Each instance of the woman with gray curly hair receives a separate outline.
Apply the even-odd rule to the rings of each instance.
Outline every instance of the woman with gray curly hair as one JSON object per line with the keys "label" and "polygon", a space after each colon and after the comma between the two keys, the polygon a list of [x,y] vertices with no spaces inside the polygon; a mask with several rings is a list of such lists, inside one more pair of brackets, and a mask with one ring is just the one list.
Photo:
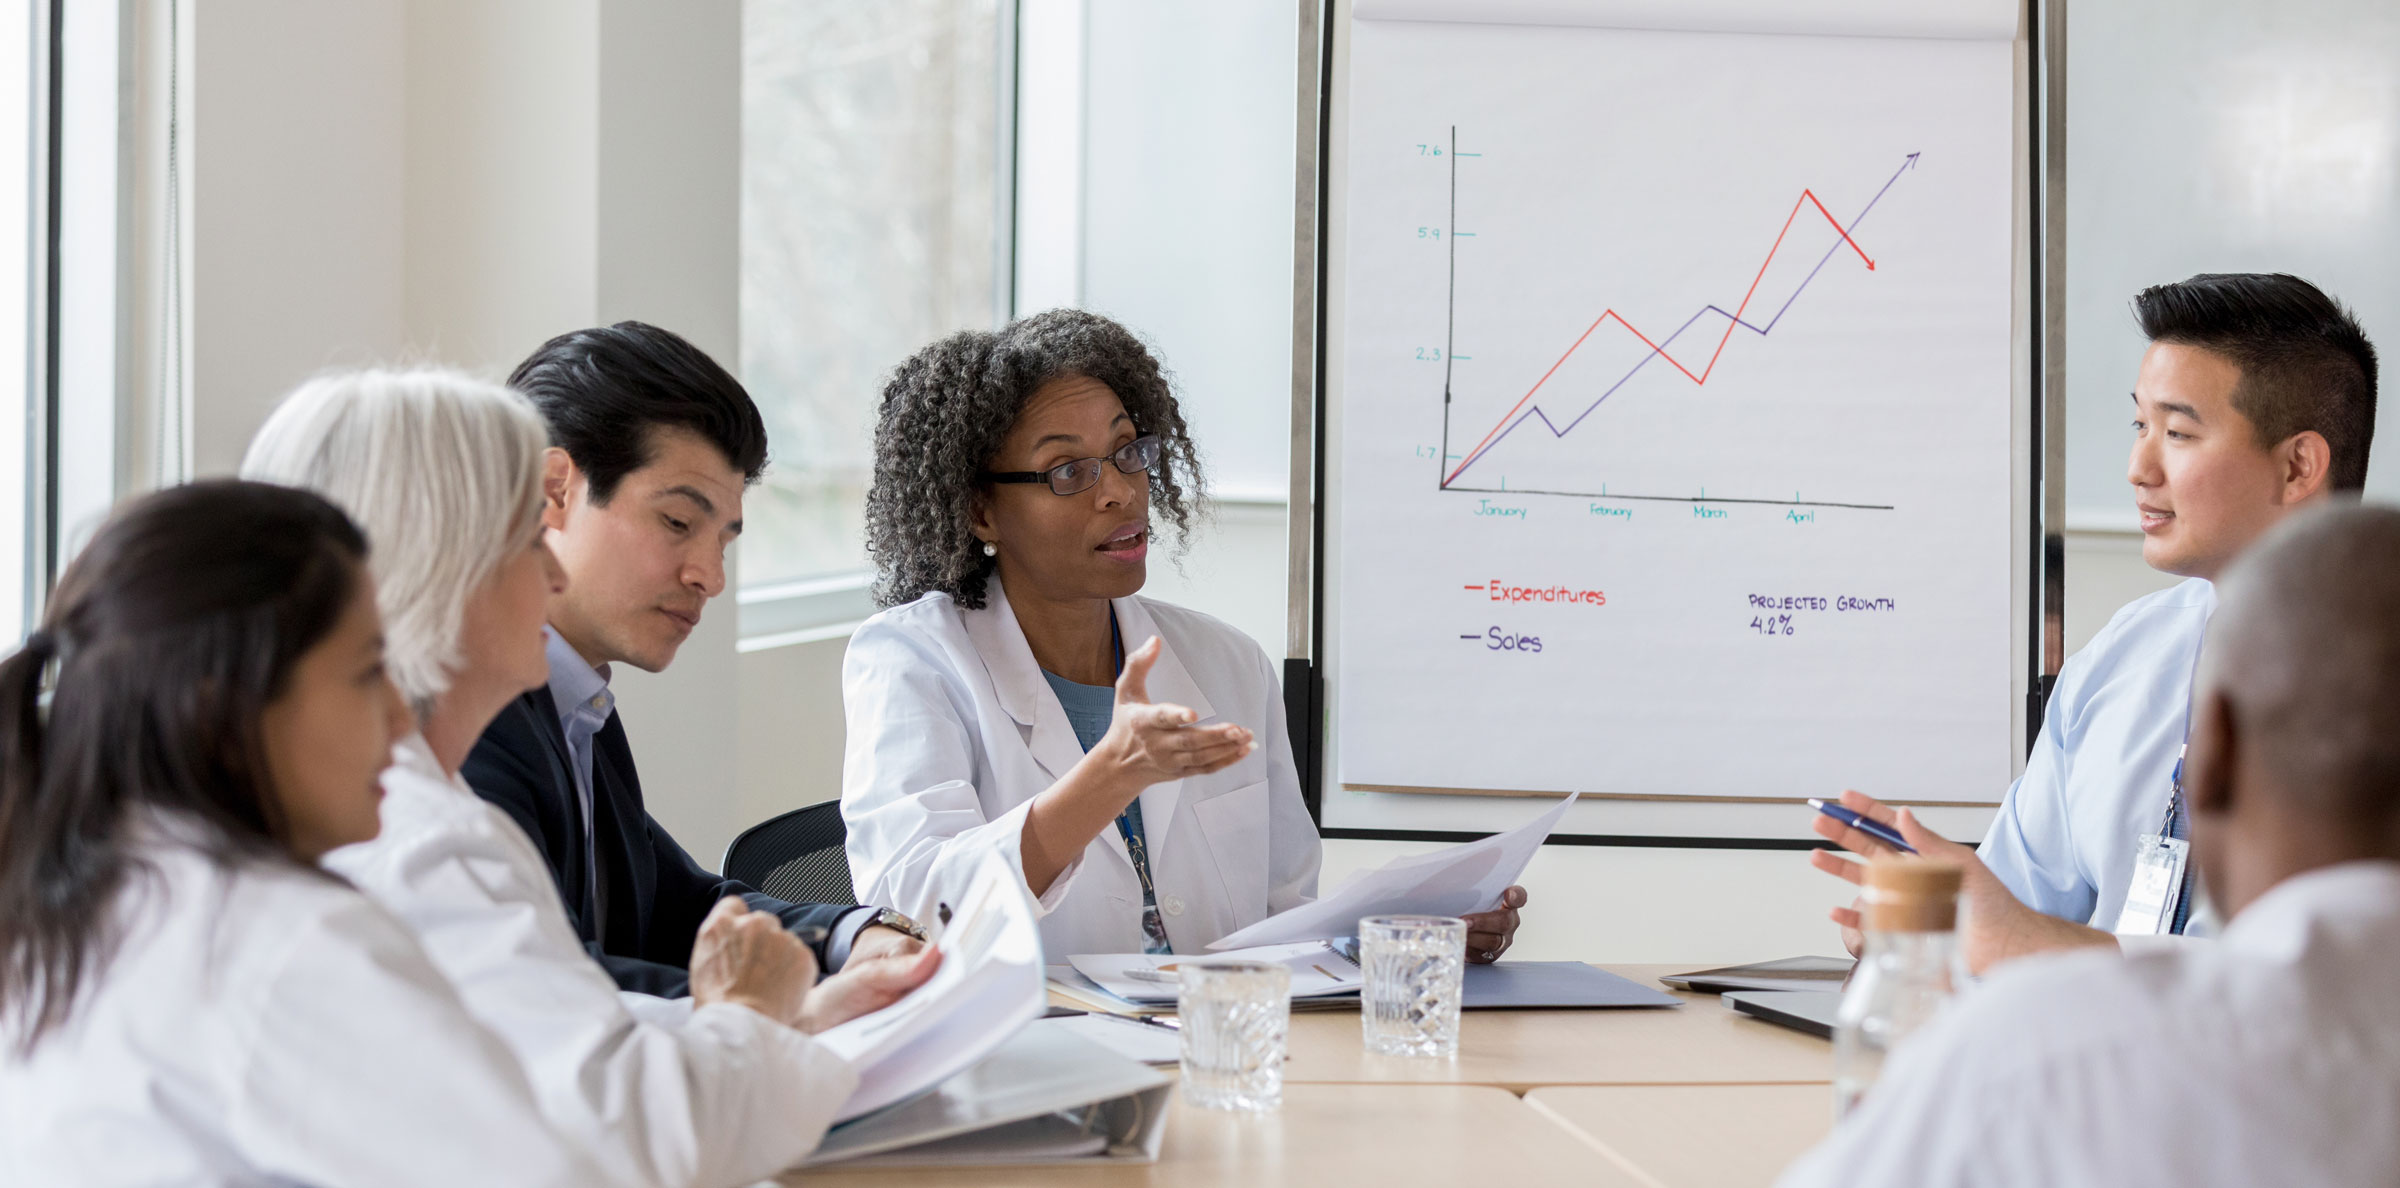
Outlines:
{"label": "woman with gray curly hair", "polygon": [[[980,854],[994,853],[1019,871],[1043,914],[1044,945],[1053,961],[1078,953],[1188,952],[1314,897],[1322,849],[1301,797],[1274,664],[1250,638],[1210,616],[1141,596],[1155,511],[1187,541],[1203,499],[1199,454],[1158,360],[1123,326],[1093,313],[1054,309],[992,332],[964,331],[930,345],[898,367],[883,394],[866,528],[882,611],[855,631],[843,667],[848,726],[842,807],[856,892],[924,919],[961,898]],[[1488,961],[1507,946],[1524,892],[1512,887],[1499,908],[1470,918],[1470,954]]]}

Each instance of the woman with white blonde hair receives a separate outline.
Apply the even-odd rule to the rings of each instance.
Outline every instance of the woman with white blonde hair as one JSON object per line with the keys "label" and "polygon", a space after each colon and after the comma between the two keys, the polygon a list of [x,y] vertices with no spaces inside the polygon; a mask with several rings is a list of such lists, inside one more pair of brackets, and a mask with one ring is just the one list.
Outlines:
{"label": "woman with white blonde hair", "polygon": [[316,378],[289,395],[256,436],[241,468],[244,477],[310,489],[349,512],[376,545],[371,556],[393,681],[417,712],[421,731],[393,746],[393,764],[382,775],[381,835],[326,855],[325,863],[408,923],[471,1012],[515,1052],[551,1120],[637,1183],[705,1186],[750,1183],[790,1166],[809,1151],[856,1083],[852,1069],[807,1034],[890,1003],[932,973],[937,955],[855,963],[819,986],[811,952],[776,919],[731,898],[718,904],[695,941],[690,1004],[621,993],[579,941],[542,859],[515,821],[477,796],[457,774],[484,727],[518,694],[546,682],[544,608],[566,581],[545,545],[540,482],[548,434],[527,400],[510,390],[451,371],[422,369],[352,371]]}

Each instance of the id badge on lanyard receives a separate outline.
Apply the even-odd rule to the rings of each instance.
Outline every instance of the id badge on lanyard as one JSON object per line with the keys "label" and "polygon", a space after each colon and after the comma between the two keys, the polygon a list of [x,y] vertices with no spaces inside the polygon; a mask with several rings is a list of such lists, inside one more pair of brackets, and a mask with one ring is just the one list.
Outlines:
{"label": "id badge on lanyard", "polygon": [[2171,779],[2171,795],[2166,817],[2158,832],[2140,835],[2123,907],[2113,932],[2122,935],[2156,935],[2174,932],[2178,906],[2187,886],[2188,840],[2170,836],[2182,807],[2181,778],[2184,757],[2180,750]]}
{"label": "id badge on lanyard", "polygon": [[2154,935],[2169,932],[2183,886],[2190,845],[2185,840],[2156,834],[2143,834],[2138,840],[2135,864],[2120,917],[2112,931],[2117,934]]}

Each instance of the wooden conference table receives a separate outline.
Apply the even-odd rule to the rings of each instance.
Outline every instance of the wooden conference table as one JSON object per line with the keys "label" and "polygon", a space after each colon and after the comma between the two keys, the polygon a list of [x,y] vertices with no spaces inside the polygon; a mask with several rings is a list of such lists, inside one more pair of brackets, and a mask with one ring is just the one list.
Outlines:
{"label": "wooden conference table", "polygon": [[[1469,1012],[1463,1021],[1460,1054],[1446,1062],[1366,1054],[1356,1012],[1303,1012],[1292,1016],[1284,1105],[1277,1113],[1256,1116],[1189,1108],[1177,1099],[1157,1164],[1129,1166],[813,1171],[788,1175],[784,1184],[908,1188],[924,1185],[1240,1185],[1244,1188],[1411,1185],[1689,1188],[1762,1184],[1830,1129],[1831,1046],[1826,1042],[1737,1015],[1711,996],[1678,994],[1685,1004],[1676,1009]],[[1690,966],[1605,966],[1644,985]]]}

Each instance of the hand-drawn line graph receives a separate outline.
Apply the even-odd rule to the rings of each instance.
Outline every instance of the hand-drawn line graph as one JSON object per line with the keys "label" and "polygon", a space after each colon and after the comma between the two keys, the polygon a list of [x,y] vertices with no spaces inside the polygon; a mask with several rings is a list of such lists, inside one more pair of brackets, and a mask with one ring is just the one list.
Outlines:
{"label": "hand-drawn line graph", "polygon": [[[1440,491],[1556,495],[1592,498],[1893,510],[1891,505],[1792,499],[1741,498],[1699,495],[1638,495],[1606,491],[1569,491],[1519,487],[1462,486],[1460,478],[1523,425],[1538,419],[1555,439],[1565,437],[1654,360],[1663,359],[1696,387],[1707,383],[1737,327],[1766,338],[1830,260],[1847,248],[1872,272],[1877,264],[1851,234],[1922,154],[1909,152],[1892,174],[1846,226],[1809,189],[1803,188],[1739,304],[1730,312],[1711,301],[1662,339],[1655,340],[1611,307],[1604,310],[1473,448],[1460,455],[1450,453],[1449,439],[1455,335],[1457,150],[1455,125],[1450,130],[1449,316],[1444,357],[1443,416]],[[1649,348],[1626,372],[1562,426],[1533,398],[1604,323],[1613,320]],[[1763,326],[1745,319],[1752,301],[1796,221],[1811,207],[1836,231],[1837,238]],[[1726,320],[1723,333],[1697,372],[1666,349],[1711,313]]]}

